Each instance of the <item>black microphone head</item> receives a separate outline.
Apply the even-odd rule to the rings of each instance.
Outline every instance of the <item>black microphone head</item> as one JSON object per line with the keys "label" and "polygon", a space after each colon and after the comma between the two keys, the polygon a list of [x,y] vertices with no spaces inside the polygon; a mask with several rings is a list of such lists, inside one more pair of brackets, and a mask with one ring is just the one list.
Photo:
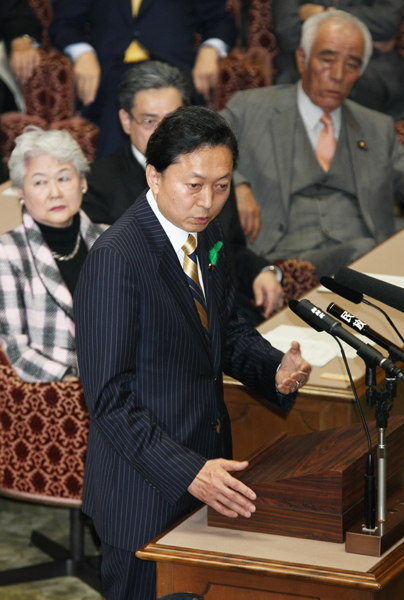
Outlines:
{"label": "black microphone head", "polygon": [[289,308],[295,313],[297,314],[297,306],[299,305],[299,301],[294,299],[291,299],[288,304]]}
{"label": "black microphone head", "polygon": [[374,278],[346,267],[340,267],[333,278],[342,286],[346,286],[362,293],[404,313],[404,290],[401,288]]}
{"label": "black microphone head", "polygon": [[363,298],[363,294],[341,284],[334,279],[328,276],[324,276],[320,278],[321,284],[325,287],[331,291],[353,303],[358,304],[362,302]]}
{"label": "black microphone head", "polygon": [[[305,305],[303,300],[303,304],[299,301],[293,299],[289,301],[289,308],[304,321],[304,322],[317,331],[320,332],[324,330],[323,328],[318,326],[313,320],[309,318],[310,314],[309,310]],[[310,303],[311,307],[313,305]]]}

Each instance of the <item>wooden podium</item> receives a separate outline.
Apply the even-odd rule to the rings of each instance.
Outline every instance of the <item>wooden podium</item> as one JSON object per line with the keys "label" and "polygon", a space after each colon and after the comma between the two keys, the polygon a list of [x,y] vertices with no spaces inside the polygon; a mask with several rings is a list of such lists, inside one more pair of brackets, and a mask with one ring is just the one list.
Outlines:
{"label": "wooden podium", "polygon": [[[220,527],[340,543],[344,541],[346,532],[364,515],[364,478],[367,450],[367,441],[361,424],[349,426],[292,437],[282,434],[251,456],[248,468],[236,476],[257,494],[256,511],[249,519],[229,519],[208,507],[208,525]],[[386,431],[388,452],[387,475],[387,490],[389,495],[404,484],[404,416],[391,417]],[[376,423],[368,423],[374,450],[372,455],[376,456],[377,432]]]}

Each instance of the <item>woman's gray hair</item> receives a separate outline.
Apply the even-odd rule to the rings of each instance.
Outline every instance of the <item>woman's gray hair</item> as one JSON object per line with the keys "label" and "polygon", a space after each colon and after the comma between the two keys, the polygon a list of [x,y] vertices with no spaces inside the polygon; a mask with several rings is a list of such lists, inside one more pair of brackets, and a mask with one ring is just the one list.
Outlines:
{"label": "woman's gray hair", "polygon": [[361,75],[366,68],[373,51],[373,41],[368,27],[358,18],[342,10],[331,10],[318,13],[310,17],[304,22],[301,35],[300,44],[303,50],[305,59],[304,65],[306,69],[311,53],[312,48],[316,38],[318,30],[323,23],[329,20],[339,20],[347,24],[360,30],[362,34],[364,42],[364,53],[362,59],[363,61],[360,73]]}
{"label": "woman's gray hair", "polygon": [[89,171],[88,162],[79,145],[66,130],[53,130],[45,131],[38,127],[34,126],[27,126],[21,135],[16,138],[15,147],[12,152],[8,163],[8,167],[10,172],[10,177],[15,187],[22,188],[25,171],[26,162],[31,158],[47,155],[52,157],[63,163],[71,163],[75,168],[80,178]]}

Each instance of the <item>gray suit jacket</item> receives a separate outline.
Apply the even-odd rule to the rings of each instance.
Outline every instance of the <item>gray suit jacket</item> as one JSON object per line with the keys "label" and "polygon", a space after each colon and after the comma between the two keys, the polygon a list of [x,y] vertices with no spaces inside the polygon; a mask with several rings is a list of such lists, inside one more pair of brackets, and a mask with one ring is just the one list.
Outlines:
{"label": "gray suit jacket", "polygon": [[[293,143],[297,114],[297,85],[282,85],[239,92],[234,95],[222,113],[236,133],[240,146],[240,159],[237,172],[233,175],[236,185],[244,181],[249,182],[256,199],[261,208],[261,231],[251,248],[261,255],[265,255],[274,249],[287,230],[293,157]],[[358,200],[364,219],[376,242],[380,243],[395,232],[393,212],[394,197],[404,200],[404,150],[397,138],[391,118],[347,100],[343,105],[343,118],[346,123],[351,159],[353,163]],[[365,149],[360,147],[359,142],[365,142]]]}

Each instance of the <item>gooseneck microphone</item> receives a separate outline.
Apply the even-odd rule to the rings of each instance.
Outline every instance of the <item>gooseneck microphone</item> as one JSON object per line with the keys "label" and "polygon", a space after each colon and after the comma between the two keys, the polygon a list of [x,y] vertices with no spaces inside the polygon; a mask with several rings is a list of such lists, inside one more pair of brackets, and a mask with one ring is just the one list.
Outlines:
{"label": "gooseneck microphone", "polygon": [[345,323],[350,327],[368,338],[389,352],[389,355],[396,361],[404,362],[404,351],[378,333],[369,326],[354,315],[335,304],[336,303],[331,303],[327,308],[327,312]]}
{"label": "gooseneck microphone", "polygon": [[331,335],[340,338],[356,350],[358,356],[363,359],[368,366],[373,367],[378,366],[385,370],[388,376],[392,378],[397,377],[404,381],[404,375],[395,365],[391,360],[386,358],[379,352],[369,345],[364,343],[355,336],[347,331],[339,322],[306,299],[300,301],[294,300],[289,301],[289,307],[294,312],[308,324],[318,331],[325,331]]}
{"label": "gooseneck microphone", "polygon": [[346,287],[355,292],[369,296],[399,311],[404,312],[404,289],[394,285],[387,283],[351,269],[347,267],[340,267],[334,276],[334,280],[339,284]]}

